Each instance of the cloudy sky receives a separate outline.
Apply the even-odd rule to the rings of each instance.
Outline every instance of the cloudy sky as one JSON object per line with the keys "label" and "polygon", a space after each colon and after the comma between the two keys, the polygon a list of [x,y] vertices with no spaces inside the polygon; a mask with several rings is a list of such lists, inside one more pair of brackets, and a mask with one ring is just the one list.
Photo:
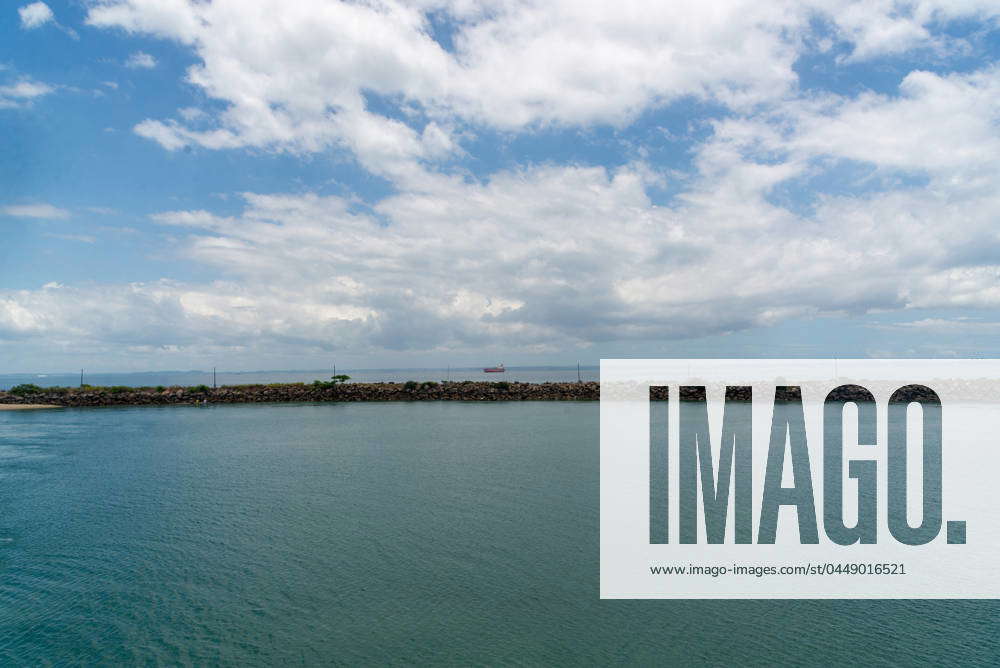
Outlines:
{"label": "cloudy sky", "polygon": [[259,369],[454,364],[593,363],[603,356],[1000,356],[1000,5],[994,0],[865,0],[646,2],[419,0],[415,2],[308,0],[68,0],[3,3],[0,25],[0,372],[188,368]]}

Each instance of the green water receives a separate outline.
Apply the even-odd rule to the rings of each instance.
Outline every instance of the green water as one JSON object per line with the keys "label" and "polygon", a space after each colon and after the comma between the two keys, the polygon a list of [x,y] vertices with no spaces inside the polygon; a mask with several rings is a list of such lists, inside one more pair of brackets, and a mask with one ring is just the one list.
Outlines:
{"label": "green water", "polygon": [[967,601],[600,601],[598,595],[598,408],[594,403],[471,403],[234,406],[102,409],[0,414],[0,665],[128,663],[261,664],[479,664],[577,665],[624,663],[644,665],[990,665],[1000,656],[1000,603]]}

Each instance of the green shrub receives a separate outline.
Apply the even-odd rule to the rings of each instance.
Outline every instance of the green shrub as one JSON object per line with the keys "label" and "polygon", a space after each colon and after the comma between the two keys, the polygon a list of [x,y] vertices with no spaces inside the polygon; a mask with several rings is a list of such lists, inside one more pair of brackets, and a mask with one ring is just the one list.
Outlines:
{"label": "green shrub", "polygon": [[154,388],[157,393],[161,393],[165,392],[166,388],[163,385],[159,385]]}
{"label": "green shrub", "polygon": [[403,385],[404,389],[410,391],[418,389],[419,385],[416,381],[408,381]]}
{"label": "green shrub", "polygon": [[510,390],[510,383],[505,381],[495,382],[494,386],[498,389],[505,392]]}
{"label": "green shrub", "polygon": [[9,393],[19,396],[24,396],[42,393],[44,389],[34,384],[19,384],[9,390]]}
{"label": "green shrub", "polygon": [[197,394],[205,394],[209,393],[210,389],[207,385],[201,384],[190,388],[190,392]]}
{"label": "green shrub", "polygon": [[433,389],[439,386],[439,383],[432,381],[426,381],[421,384],[421,389]]}
{"label": "green shrub", "polygon": [[345,383],[351,379],[349,375],[338,375],[332,376],[330,381],[324,381],[318,380],[314,381],[313,386],[319,389],[331,389],[336,387],[337,385]]}
{"label": "green shrub", "polygon": [[112,394],[121,394],[131,392],[133,388],[126,386],[114,386],[107,388],[107,391]]}

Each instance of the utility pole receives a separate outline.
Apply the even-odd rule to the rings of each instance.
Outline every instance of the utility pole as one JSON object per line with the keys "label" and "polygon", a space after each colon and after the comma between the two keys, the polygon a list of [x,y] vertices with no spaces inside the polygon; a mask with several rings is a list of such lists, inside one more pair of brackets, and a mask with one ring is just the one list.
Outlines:
{"label": "utility pole", "polygon": [[82,388],[84,384],[84,371],[82,368],[80,374],[80,387]]}
{"label": "utility pole", "polygon": [[580,383],[582,382],[581,378],[580,367],[579,361],[577,365],[578,377],[578,383]]}
{"label": "utility pole", "polygon": [[213,389],[217,389],[217,376],[216,367],[213,367]]}

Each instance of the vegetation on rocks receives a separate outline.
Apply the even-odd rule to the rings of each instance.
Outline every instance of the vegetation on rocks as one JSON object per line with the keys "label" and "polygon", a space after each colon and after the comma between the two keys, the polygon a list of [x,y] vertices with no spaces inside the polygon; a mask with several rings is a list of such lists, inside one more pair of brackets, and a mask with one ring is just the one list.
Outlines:
{"label": "vegetation on rocks", "polygon": [[318,389],[331,389],[350,380],[350,376],[348,375],[339,374],[331,377],[331,381],[322,381],[318,380],[314,381],[313,386]]}
{"label": "vegetation on rocks", "polygon": [[20,384],[10,389],[9,393],[16,396],[23,397],[37,394],[43,391],[44,389],[34,384]]}
{"label": "vegetation on rocks", "polygon": [[405,383],[347,383],[348,377],[340,376],[329,382],[237,385],[214,388],[203,385],[192,387],[82,387],[78,388],[58,387],[19,386],[0,394],[0,403],[40,403],[70,406],[156,405],[220,403],[415,401],[501,401],[598,400],[600,392],[599,383],[535,383],[463,381],[459,382],[409,381]]}

